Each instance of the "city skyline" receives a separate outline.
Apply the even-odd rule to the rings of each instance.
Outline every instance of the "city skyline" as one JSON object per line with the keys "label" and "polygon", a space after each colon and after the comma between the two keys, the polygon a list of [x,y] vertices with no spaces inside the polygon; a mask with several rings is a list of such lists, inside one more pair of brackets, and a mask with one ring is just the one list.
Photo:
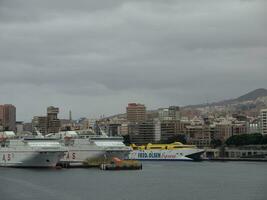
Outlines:
{"label": "city skyline", "polygon": [[[243,99],[241,102],[245,100],[243,98],[255,98],[255,100],[260,97],[267,97],[266,92],[267,94],[267,89],[261,88],[258,89],[254,90],[242,95],[238,97],[234,97],[227,99],[223,99],[219,100],[216,102],[208,102],[198,103],[190,105],[189,104],[185,105],[164,105],[157,107],[152,107],[151,105],[147,105],[143,104],[148,108],[148,112],[150,110],[158,110],[158,109],[167,107],[172,106],[187,107],[187,106],[191,107],[198,106],[204,106],[208,105],[212,106],[212,103],[214,107],[217,104],[224,103],[228,104],[232,102],[231,101],[235,102],[236,100],[240,102],[239,98]],[[104,117],[108,117],[119,114],[127,113],[127,107],[126,110],[124,106],[131,104],[144,103],[139,101],[135,102],[131,101],[133,102],[128,102],[120,107],[121,111],[116,112],[112,113],[102,113],[98,115],[89,115],[91,114],[87,113],[84,115],[75,114],[75,110],[67,109],[63,107],[59,106],[55,106],[57,107],[59,108],[59,118],[64,119],[69,119],[70,115],[72,116],[72,112],[74,111],[74,120],[77,120],[84,117],[94,119],[98,119]],[[31,119],[21,119],[19,116],[17,120],[18,121],[31,122],[34,117],[35,116],[39,116],[44,114],[44,111],[39,112],[41,113],[36,113],[29,118]],[[51,106],[51,105],[47,105],[46,107],[45,105],[45,109],[50,106]],[[17,111],[20,108],[16,108]],[[8,104],[10,103],[5,103]],[[53,106],[54,106],[56,105],[52,105]]]}
{"label": "city skyline", "polygon": [[261,0],[249,1],[233,0],[219,1],[205,0],[205,3],[192,1],[111,1],[107,2],[61,1],[45,2],[36,0],[24,2],[16,1],[1,1],[0,24],[0,102],[16,105],[18,120],[30,121],[32,116],[41,115],[48,105],[53,105],[61,108],[60,117],[67,117],[69,110],[73,111],[74,117],[85,116],[97,117],[103,114],[110,115],[125,112],[124,107],[129,102],[139,102],[147,105],[149,109],[174,105],[179,106],[209,102],[236,97],[257,88],[266,88],[266,57],[267,49],[266,2]]}

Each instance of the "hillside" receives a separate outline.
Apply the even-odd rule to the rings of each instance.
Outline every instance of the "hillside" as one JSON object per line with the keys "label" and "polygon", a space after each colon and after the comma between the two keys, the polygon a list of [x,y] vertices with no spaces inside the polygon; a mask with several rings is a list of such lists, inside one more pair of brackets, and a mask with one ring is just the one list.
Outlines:
{"label": "hillside", "polygon": [[267,96],[267,89],[262,88],[258,88],[260,89],[257,89],[253,91],[239,97],[234,100],[237,101],[248,101],[255,100],[260,97],[264,97]]}
{"label": "hillside", "polygon": [[[263,97],[267,97],[267,89],[261,88],[254,90],[248,93],[233,99],[224,100],[216,102],[211,103],[207,106],[225,106],[235,104],[243,104],[244,102],[251,101],[255,101],[260,98]],[[197,108],[206,107],[207,105],[207,104],[199,104],[195,105],[190,105],[184,107],[186,108]]]}
{"label": "hillside", "polygon": [[[247,114],[250,115],[258,115],[260,109],[265,108],[267,107],[267,89],[261,88],[259,88],[236,98],[210,103],[212,104],[206,104],[190,105],[183,107],[181,107],[182,110],[186,112],[186,110],[192,110],[190,111],[194,116],[194,112],[198,109],[204,108],[208,106],[210,108],[214,108],[216,111],[216,107],[220,107],[220,109],[224,108],[225,110],[229,110],[229,108],[232,112],[236,112],[243,111]],[[151,110],[147,112],[149,116],[154,116],[157,114],[157,110]],[[124,114],[120,114],[109,117],[110,118],[114,118],[116,117],[123,118],[127,117],[126,116],[125,112]]]}
{"label": "hillside", "polygon": [[217,112],[232,113],[242,113],[248,116],[254,116],[252,117],[258,116],[260,110],[267,107],[267,90],[263,88],[259,88],[248,93],[233,99],[225,100],[217,102],[214,102],[210,104],[203,104],[186,106],[185,105],[184,110],[201,110],[205,112],[212,110],[214,112],[219,111]]}

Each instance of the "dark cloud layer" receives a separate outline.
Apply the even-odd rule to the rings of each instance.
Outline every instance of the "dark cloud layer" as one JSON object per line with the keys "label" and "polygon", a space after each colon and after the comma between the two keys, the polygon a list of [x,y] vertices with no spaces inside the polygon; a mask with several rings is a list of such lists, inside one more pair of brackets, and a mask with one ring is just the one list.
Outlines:
{"label": "dark cloud layer", "polygon": [[147,104],[148,108],[155,108],[159,106],[192,104],[218,100],[239,95],[259,87],[267,87],[266,81],[267,67],[267,22],[267,8],[264,0],[229,0],[221,1],[207,0],[201,1],[185,0],[174,0],[162,1],[158,0],[132,1],[123,0],[91,1],[54,0],[49,1],[35,0],[0,0],[0,103],[12,103],[17,106],[18,118],[24,120],[30,120],[32,116],[44,113],[47,105],[54,105],[62,107],[62,117],[67,115],[68,109],[72,109],[76,117],[81,116],[96,117],[102,114],[112,114],[124,111],[125,105],[130,101],[137,101]]}

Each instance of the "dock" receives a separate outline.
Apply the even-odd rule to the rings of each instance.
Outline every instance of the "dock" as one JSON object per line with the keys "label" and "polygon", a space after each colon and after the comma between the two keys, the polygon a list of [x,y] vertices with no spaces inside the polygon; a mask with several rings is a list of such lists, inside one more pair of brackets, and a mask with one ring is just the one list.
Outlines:
{"label": "dock", "polygon": [[132,160],[121,160],[115,157],[114,157],[110,163],[104,163],[100,165],[100,169],[103,170],[142,170],[142,163],[138,161]]}

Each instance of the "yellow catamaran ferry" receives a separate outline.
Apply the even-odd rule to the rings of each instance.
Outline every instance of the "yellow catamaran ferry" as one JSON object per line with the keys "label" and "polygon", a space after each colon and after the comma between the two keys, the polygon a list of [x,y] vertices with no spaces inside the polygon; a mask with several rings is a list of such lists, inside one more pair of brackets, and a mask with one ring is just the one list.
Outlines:
{"label": "yellow catamaran ferry", "polygon": [[134,144],[131,145],[133,151],[131,151],[129,155],[129,159],[138,160],[159,160],[180,161],[189,161],[200,160],[201,156],[204,152],[204,150],[198,148],[194,145],[185,145],[179,142],[173,142],[175,143],[167,144],[154,144],[148,143],[150,144],[138,146]]}

